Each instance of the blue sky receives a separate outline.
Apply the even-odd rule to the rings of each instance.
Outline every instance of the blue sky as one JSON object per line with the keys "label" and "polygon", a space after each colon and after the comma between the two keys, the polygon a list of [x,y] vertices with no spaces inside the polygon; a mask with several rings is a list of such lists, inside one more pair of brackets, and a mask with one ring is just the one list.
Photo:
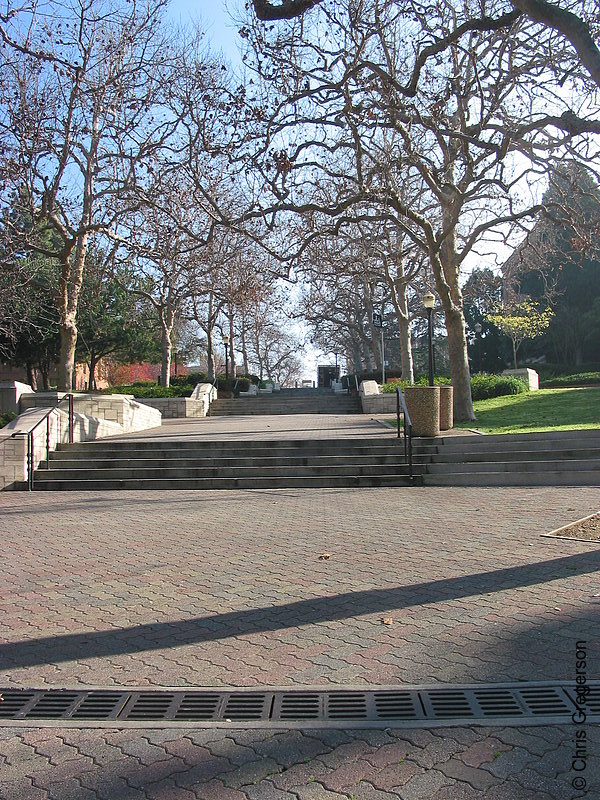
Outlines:
{"label": "blue sky", "polygon": [[237,32],[237,26],[233,23],[228,13],[227,8],[235,11],[239,4],[236,0],[195,0],[171,0],[169,4],[169,15],[173,18],[185,22],[191,20],[201,20],[205,29],[213,51],[222,50],[228,59],[232,62],[239,62],[239,57],[237,46],[239,39]]}

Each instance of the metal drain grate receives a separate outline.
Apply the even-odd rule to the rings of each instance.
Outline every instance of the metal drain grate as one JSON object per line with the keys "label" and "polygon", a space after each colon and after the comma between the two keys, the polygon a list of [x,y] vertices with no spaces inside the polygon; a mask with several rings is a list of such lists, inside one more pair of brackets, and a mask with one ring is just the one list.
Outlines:
{"label": "metal drain grate", "polygon": [[[576,708],[574,684],[521,683],[489,686],[378,687],[325,690],[311,687],[287,690],[155,689],[134,690],[125,688],[76,690],[68,689],[1,689],[0,725],[46,724],[90,726],[103,725],[163,727],[170,725],[226,725],[289,727],[411,727],[458,724],[567,724]],[[585,712],[590,721],[600,722],[600,681],[589,681]]]}

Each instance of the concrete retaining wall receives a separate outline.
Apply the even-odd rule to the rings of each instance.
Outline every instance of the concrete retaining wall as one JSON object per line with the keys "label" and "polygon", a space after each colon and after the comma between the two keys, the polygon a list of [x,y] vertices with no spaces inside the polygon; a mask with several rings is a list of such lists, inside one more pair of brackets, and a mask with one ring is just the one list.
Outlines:
{"label": "concrete retaining wall", "polygon": [[361,401],[363,413],[368,414],[396,414],[396,393],[381,393],[383,394],[361,395]]}
{"label": "concrete retaining wall", "polygon": [[[4,428],[0,434],[0,490],[26,488],[27,482],[27,456],[28,442],[27,431],[32,429],[37,422],[43,420],[37,429],[33,432],[33,463],[35,468],[48,457],[46,452],[55,450],[58,444],[69,442],[68,413],[60,409],[53,409],[47,420],[42,419],[48,409],[35,407],[26,411]],[[73,441],[87,441],[123,433],[123,427],[118,423],[92,417],[74,412]]]}
{"label": "concrete retaining wall", "polygon": [[[123,395],[75,394],[74,399],[74,411],[81,415],[120,424],[122,433],[132,432],[160,426],[161,422],[161,415],[159,411],[135,399],[130,395]],[[21,396],[20,407],[22,412],[32,408],[48,408],[56,405],[58,401],[66,395],[62,392],[48,392]]]}
{"label": "concrete retaining wall", "polygon": [[204,417],[208,414],[211,402],[217,398],[217,391],[215,387],[210,384],[198,384],[195,388],[190,398],[144,398],[137,401],[149,407],[151,407],[160,411],[164,419],[189,417],[193,418]]}

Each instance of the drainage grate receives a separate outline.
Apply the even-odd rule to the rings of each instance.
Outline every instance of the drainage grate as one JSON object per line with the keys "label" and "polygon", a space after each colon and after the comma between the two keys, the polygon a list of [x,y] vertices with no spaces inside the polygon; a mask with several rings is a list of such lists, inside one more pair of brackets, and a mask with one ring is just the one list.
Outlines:
{"label": "drainage grate", "polygon": [[[124,688],[76,690],[68,689],[1,689],[0,725],[46,724],[89,726],[162,727],[171,725],[224,726],[235,724],[251,727],[410,727],[465,724],[497,724],[510,725],[568,723],[575,708],[575,688],[574,684],[521,683],[500,685],[405,687],[376,687],[329,690],[311,687],[287,690],[275,689],[209,689],[205,690],[157,689],[135,690]],[[600,681],[589,681],[585,712],[589,721],[600,722]]]}

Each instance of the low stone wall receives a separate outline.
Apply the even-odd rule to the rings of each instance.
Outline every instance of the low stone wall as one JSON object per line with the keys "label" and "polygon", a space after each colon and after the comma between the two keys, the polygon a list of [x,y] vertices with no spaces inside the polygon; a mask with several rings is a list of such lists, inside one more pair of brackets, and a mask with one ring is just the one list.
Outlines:
{"label": "low stone wall", "polygon": [[202,417],[206,416],[206,410],[204,401],[200,400],[194,400],[190,398],[145,398],[139,401],[139,402],[160,412],[163,419],[181,418],[190,417]]}
{"label": "low stone wall", "polygon": [[181,418],[189,417],[194,418],[204,417],[208,414],[211,402],[217,398],[217,390],[212,384],[204,383],[196,386],[190,398],[145,398],[138,401],[149,407],[156,409],[160,411],[164,419]]}
{"label": "low stone wall", "polygon": [[539,375],[535,370],[528,368],[523,368],[519,369],[508,369],[503,371],[501,374],[518,378],[524,381],[528,386],[531,391],[539,390]]}
{"label": "low stone wall", "polygon": [[[121,426],[121,432],[126,433],[161,426],[161,415],[159,411],[135,399],[130,395],[75,394],[73,403],[75,412],[84,416],[116,423]],[[62,392],[48,392],[22,395],[20,401],[20,408],[22,412],[32,408],[48,408],[54,406],[66,395]]]}
{"label": "low stone wall", "polygon": [[368,414],[396,414],[396,393],[380,393],[382,394],[361,395],[361,401],[363,413]]}
{"label": "low stone wall", "polygon": [[23,436],[13,438],[0,432],[0,491],[7,488],[22,488],[26,480],[27,470],[27,438]]}
{"label": "low stone wall", "polygon": [[32,394],[33,390],[30,385],[17,381],[0,381],[0,412],[4,413],[6,412],[19,413],[19,403],[20,397],[24,394]]}
{"label": "low stone wall", "polygon": [[[34,469],[47,458],[47,450],[54,451],[58,444],[69,442],[68,413],[60,409],[53,409],[46,422],[43,418],[48,409],[35,407],[26,411],[4,428],[0,434],[0,490],[27,488],[27,462],[28,442],[27,431],[34,427],[37,422],[43,420],[33,434],[33,461]],[[123,433],[123,427],[118,423],[92,417],[74,412],[73,441],[87,441]]]}

